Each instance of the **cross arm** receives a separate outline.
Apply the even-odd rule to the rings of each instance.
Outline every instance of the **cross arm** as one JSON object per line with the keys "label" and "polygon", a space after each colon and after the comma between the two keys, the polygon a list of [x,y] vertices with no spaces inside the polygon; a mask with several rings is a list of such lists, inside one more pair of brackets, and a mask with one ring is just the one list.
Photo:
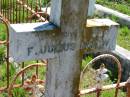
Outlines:
{"label": "cross arm", "polygon": [[[43,23],[34,23],[18,24],[11,24],[10,27],[10,56],[13,57],[16,62],[20,62],[24,60],[30,60],[37,59],[50,58],[54,57],[54,46],[49,47],[51,46],[49,45],[53,45],[54,39],[55,36],[59,36],[57,35],[60,29],[55,25],[53,23],[45,22]],[[53,55],[52,53],[53,52]]]}

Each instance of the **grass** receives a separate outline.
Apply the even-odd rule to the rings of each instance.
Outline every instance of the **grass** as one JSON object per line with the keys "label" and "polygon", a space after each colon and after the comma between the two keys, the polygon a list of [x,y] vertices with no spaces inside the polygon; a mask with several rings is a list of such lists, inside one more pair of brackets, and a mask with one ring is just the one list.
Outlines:
{"label": "grass", "polygon": [[[115,89],[111,89],[111,90],[101,92],[101,93],[100,97],[114,97],[115,95]],[[87,94],[83,96],[80,97],[96,97],[96,93],[91,93],[93,94]],[[126,97],[126,95],[120,90],[119,89],[118,97]]]}
{"label": "grass", "polygon": [[128,15],[130,15],[130,0],[125,1],[127,0],[117,0],[117,3],[116,0],[96,0],[96,4],[97,3],[102,5],[116,10]]}
{"label": "grass", "polygon": [[130,51],[130,29],[126,26],[122,27],[119,29],[117,40],[117,44],[125,48]]}
{"label": "grass", "polygon": [[[0,23],[0,40],[5,40],[6,38],[6,29],[5,31],[6,27],[5,25]],[[1,21],[0,20],[0,22],[1,22]]]}

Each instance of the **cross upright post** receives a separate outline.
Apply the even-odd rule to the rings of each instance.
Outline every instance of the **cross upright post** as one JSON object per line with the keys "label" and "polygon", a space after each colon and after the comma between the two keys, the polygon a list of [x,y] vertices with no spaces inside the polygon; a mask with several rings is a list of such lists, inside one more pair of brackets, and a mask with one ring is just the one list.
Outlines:
{"label": "cross upright post", "polygon": [[86,27],[86,17],[88,5],[88,1],[90,0],[52,0],[51,13],[51,22],[57,25],[61,28],[60,37],[61,37],[60,42],[63,42],[67,45],[63,45],[66,47],[70,49],[71,50],[61,52],[54,58],[48,60],[47,76],[46,83],[46,89],[45,96],[48,97],[78,97],[79,90],[80,70],[81,62],[82,58],[82,54],[80,48],[82,40],[83,33]]}

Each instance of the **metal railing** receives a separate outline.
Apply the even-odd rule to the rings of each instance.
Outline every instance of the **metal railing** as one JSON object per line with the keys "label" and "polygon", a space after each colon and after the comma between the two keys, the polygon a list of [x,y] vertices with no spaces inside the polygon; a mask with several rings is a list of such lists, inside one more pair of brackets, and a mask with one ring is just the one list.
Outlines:
{"label": "metal railing", "polygon": [[43,12],[42,7],[44,7],[43,4],[45,5],[43,1],[45,0],[0,0],[0,16],[2,16],[6,19],[11,23],[25,23],[38,22],[42,21],[43,22],[47,20],[48,18],[49,20],[49,14],[48,16],[45,9]]}
{"label": "metal railing", "polygon": [[[40,78],[39,75],[39,66],[45,66],[47,65],[47,61],[45,60],[35,61],[35,64],[33,61],[33,64],[29,65],[31,64],[27,65],[27,63],[25,68],[25,63],[23,62],[22,61],[21,65],[20,69],[17,74],[17,71],[15,75],[17,76],[14,78],[14,80],[10,77],[12,76],[11,73],[11,65],[15,66],[14,65],[14,64],[15,63],[10,61],[9,52],[9,32],[8,25],[9,25],[7,21],[1,17],[0,18],[0,26],[1,24],[5,26],[6,27],[2,27],[2,28],[4,31],[2,32],[6,33],[6,38],[5,40],[1,39],[3,40],[0,39],[0,46],[5,46],[4,50],[5,56],[3,56],[5,63],[4,61],[1,65],[0,63],[0,66],[5,65],[7,65],[3,68],[1,69],[5,69],[5,71],[1,73],[5,73],[4,77],[7,79],[5,79],[7,83],[6,84],[2,82],[4,82],[3,79],[0,79],[0,83],[3,83],[5,86],[0,86],[0,93],[2,93],[6,91],[11,88],[23,87],[21,86],[23,86],[25,81],[26,81],[25,76],[25,72],[26,70],[31,68],[34,67],[35,67],[35,71],[34,69],[33,74],[34,74],[38,77],[36,78]],[[14,83],[16,79],[19,75],[21,75],[21,79],[20,80],[22,81],[21,84],[16,84]],[[0,77],[1,78],[2,78],[1,74]],[[10,81],[10,79],[12,80],[14,81]],[[20,64],[18,64],[19,65],[20,67]],[[1,35],[1,31],[0,33]],[[39,63],[40,62],[42,63]]]}
{"label": "metal railing", "polygon": [[[3,86],[0,86],[0,93],[2,93],[8,90],[11,84],[12,86],[13,88],[22,87],[24,85],[25,81],[25,74],[24,72],[20,72],[21,76],[21,81],[23,82],[19,84],[15,84],[15,83],[12,85],[10,79],[12,80],[11,77],[10,72],[11,74],[11,67],[12,63],[9,62],[9,31],[8,27],[10,23],[27,23],[38,22],[42,22],[49,21],[49,15],[47,13],[47,2],[46,5],[46,9],[45,7],[42,11],[43,3],[46,3],[42,1],[44,0],[0,0],[0,24],[4,25],[6,27],[2,28],[6,34],[6,40],[0,40],[0,46],[5,46],[5,55],[6,55],[4,59],[6,62],[6,64],[0,64],[1,65],[6,65],[5,68],[4,67],[6,73],[5,74],[7,83]],[[48,63],[44,61],[46,60],[42,60],[38,61],[38,59],[34,65],[30,65],[27,68],[31,68],[33,66],[36,68],[35,71],[34,71],[37,77],[38,79],[39,77],[39,62],[43,62],[40,64],[46,64]],[[26,66],[28,66],[28,65],[23,62],[22,64],[21,62],[21,66],[20,68],[24,71],[23,69],[27,70],[26,69],[25,65]],[[2,81],[0,78],[0,82]],[[1,79],[1,75],[0,77]]]}
{"label": "metal railing", "polygon": [[6,36],[6,40],[0,40],[0,46],[3,45],[7,46],[6,47],[6,55],[5,59],[6,63],[6,67],[7,81],[7,86],[5,87],[0,88],[0,92],[1,91],[4,89],[8,88],[9,86],[9,60],[8,62],[9,58],[9,32],[8,25],[7,21],[6,21],[0,17],[0,23],[4,24],[6,31],[5,30]]}
{"label": "metal railing", "polygon": [[86,71],[87,73],[88,67],[89,66],[93,64],[93,63],[103,58],[110,58],[114,60],[117,64],[118,68],[118,76],[117,83],[115,84],[103,86],[100,85],[100,87],[97,87],[88,89],[84,89],[80,90],[80,95],[78,96],[83,97],[88,97],[84,95],[94,93],[97,95],[94,97],[100,97],[102,91],[111,90],[111,89],[115,89],[115,96],[113,97],[118,97],[118,92],[119,88],[123,87],[127,88],[127,90],[126,97],[130,97],[130,78],[125,82],[120,83],[121,77],[121,71],[122,71],[120,62],[119,61],[115,56],[108,54],[102,54],[104,55],[100,55],[96,57],[88,63],[81,73],[80,80],[81,82],[85,74]]}
{"label": "metal railing", "polygon": [[[94,88],[88,89],[80,90],[80,97],[89,97],[84,95],[86,95],[94,93],[96,93],[96,96],[94,97],[100,97],[100,94],[103,90],[104,91],[107,91],[112,89],[116,89],[117,88],[116,85],[118,84],[113,84],[111,85],[107,85],[102,87],[102,89],[98,90],[100,89]],[[130,81],[126,81],[128,82],[124,82],[120,83],[118,89],[122,88],[126,88],[127,89],[126,96],[126,97],[130,97]],[[128,80],[130,80],[129,78]],[[98,93],[99,95],[97,95]],[[118,97],[118,96],[117,95],[117,97]],[[124,97],[124,96],[123,95],[123,97]],[[99,93],[99,92],[100,92],[100,93]]]}

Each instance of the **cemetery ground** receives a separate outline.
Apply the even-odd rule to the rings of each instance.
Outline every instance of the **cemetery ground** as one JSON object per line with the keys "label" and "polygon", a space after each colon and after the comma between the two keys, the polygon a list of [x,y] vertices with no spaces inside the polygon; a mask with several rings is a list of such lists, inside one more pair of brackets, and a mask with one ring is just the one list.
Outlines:
{"label": "cemetery ground", "polygon": [[[129,50],[130,50],[130,28],[129,28],[126,26],[121,25],[119,31],[117,39],[117,44],[118,44],[123,47]],[[130,5],[130,1],[126,2],[122,4],[123,3],[116,3],[114,4],[118,7],[112,6],[111,6],[113,2],[111,1],[113,0],[97,0],[98,3],[103,4],[104,4],[111,7],[111,8],[115,8],[124,13],[130,15],[130,9],[129,11],[130,7],[129,7]],[[6,66],[4,62],[5,47],[4,46],[0,46],[0,71],[1,69],[0,74],[0,80],[3,80],[1,81],[0,82],[0,86],[5,86],[6,84],[6,77],[5,79],[6,75]],[[13,90],[13,93],[14,97],[29,97],[30,94],[25,91],[25,90],[21,88],[17,88]],[[19,68],[15,66],[12,63],[10,68],[11,70],[10,75],[11,75],[10,79],[11,81],[13,77],[14,79],[14,76]],[[107,91],[103,92],[101,97],[113,97],[114,93],[115,93],[115,89],[114,89]],[[4,40],[6,39],[5,28],[3,25],[0,25],[0,40]],[[42,77],[44,76],[42,75],[44,75],[45,78],[45,72],[47,70],[43,67],[44,68],[39,68],[39,75],[41,79],[46,79]],[[84,66],[91,60],[93,59],[91,58],[93,57],[89,56],[84,59],[83,58],[82,65],[82,70]],[[34,74],[35,70],[36,69],[32,69],[26,73],[24,74],[26,74],[26,78],[30,78],[33,72]],[[117,97],[125,97],[125,93],[121,90],[120,89],[119,96]],[[110,79],[108,80],[103,84],[111,84],[115,81],[114,80],[110,80]],[[83,83],[92,82],[89,84],[93,83],[93,78],[91,78],[85,82]],[[0,97],[7,97],[7,93],[2,93],[1,95],[0,93]],[[93,95],[86,95],[82,97],[94,97],[95,94],[91,94]],[[88,71],[88,74],[86,74],[87,78],[89,75],[90,77],[94,75]],[[34,63],[37,61],[33,61],[29,62],[26,62],[25,65],[30,63]],[[112,20],[116,21],[116,17],[112,16],[114,17],[111,17]],[[17,83],[21,83],[20,78],[17,81]],[[125,2],[122,0],[120,0],[120,2]],[[109,1],[109,5],[108,3]],[[106,1],[108,2],[105,2]]]}

